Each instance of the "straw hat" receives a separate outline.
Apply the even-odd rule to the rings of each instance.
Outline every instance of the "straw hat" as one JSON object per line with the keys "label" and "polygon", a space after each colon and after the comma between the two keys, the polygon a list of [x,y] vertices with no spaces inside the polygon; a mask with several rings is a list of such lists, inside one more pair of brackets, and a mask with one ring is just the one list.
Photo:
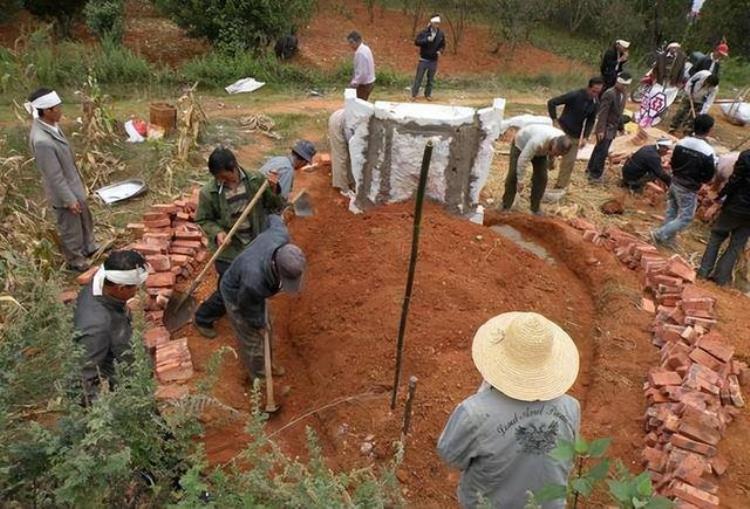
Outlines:
{"label": "straw hat", "polygon": [[576,345],[567,333],[557,325],[539,314],[531,312],[509,312],[494,317],[481,326],[474,337],[472,348],[472,358],[478,370],[489,384],[511,398],[526,401],[547,401],[565,394],[575,381],[579,370],[579,354]]}

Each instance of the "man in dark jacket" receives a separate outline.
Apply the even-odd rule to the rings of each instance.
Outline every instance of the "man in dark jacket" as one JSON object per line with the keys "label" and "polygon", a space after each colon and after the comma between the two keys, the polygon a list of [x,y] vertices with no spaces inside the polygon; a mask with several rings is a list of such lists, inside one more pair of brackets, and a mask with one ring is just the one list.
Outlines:
{"label": "man in dark jacket", "polygon": [[[573,91],[551,99],[547,103],[549,115],[559,126],[571,142],[571,149],[562,157],[555,189],[566,189],[569,184],[579,147],[579,140],[584,146],[594,126],[600,95],[604,86],[601,77],[590,78],[587,88]],[[559,105],[564,105],[562,115],[557,118],[557,109]]]}
{"label": "man in dark jacket", "polygon": [[437,71],[438,59],[445,48],[445,38],[444,34],[439,27],[441,20],[439,14],[433,14],[426,29],[419,33],[416,38],[415,43],[420,49],[420,56],[415,79],[412,89],[412,100],[415,100],[419,92],[425,72],[427,73],[427,81],[424,92],[425,97],[429,102],[431,99],[432,89],[435,75]]}
{"label": "man in dark jacket", "polygon": [[[710,278],[720,285],[725,285],[731,282],[733,270],[739,256],[745,248],[750,234],[750,150],[746,150],[740,154],[730,179],[721,191],[719,196],[725,198],[720,215],[712,227],[711,234],[707,247],[704,253],[698,273],[699,277]],[[728,237],[730,242],[717,263],[716,262],[721,246]]]}
{"label": "man in dark jacket", "polygon": [[[266,300],[281,292],[296,293],[300,290],[303,275],[306,265],[305,256],[299,247],[291,243],[287,229],[280,216],[272,215],[268,217],[268,228],[234,260],[221,281],[221,291],[231,323],[240,344],[240,355],[252,378],[265,377],[264,354],[264,331],[269,325]],[[284,371],[274,367],[274,376]]]}
{"label": "man in dark jacket", "polygon": [[669,186],[671,182],[671,176],[665,172],[662,166],[662,158],[666,156],[672,147],[672,141],[668,138],[662,138],[657,141],[655,145],[650,145],[643,147],[630,156],[623,166],[622,171],[622,185],[635,192],[641,192],[646,183],[656,180],[660,180]]}
{"label": "man in dark jacket", "polygon": [[614,87],[617,78],[624,69],[624,65],[628,62],[628,50],[630,42],[623,40],[617,40],[613,46],[607,49],[604,53],[600,67],[600,71],[605,85],[604,90]]}
{"label": "man in dark jacket", "polygon": [[622,116],[627,100],[627,88],[632,81],[630,74],[625,72],[616,78],[615,86],[602,94],[596,123],[595,132],[597,142],[593,151],[587,167],[588,180],[593,183],[602,183],[604,169],[610,146],[618,132],[622,130]]}
{"label": "man in dark jacket", "polygon": [[[231,150],[221,147],[214,150],[208,159],[208,168],[213,178],[201,189],[196,216],[196,220],[208,238],[210,248],[215,251],[223,242],[228,232],[266,179],[260,172],[249,172],[241,168]],[[269,174],[269,180],[273,185],[269,187],[248,217],[246,225],[238,229],[230,243],[215,262],[215,269],[219,278],[218,284],[233,260],[265,229],[268,214],[281,212],[284,199],[273,189],[278,186],[275,174]],[[214,323],[225,314],[225,307],[217,284],[217,290],[200,305],[195,314],[194,321],[195,328],[205,337],[215,338]]]}
{"label": "man in dark jacket", "polygon": [[720,78],[720,63],[722,59],[728,57],[729,53],[729,46],[723,42],[718,44],[710,54],[705,56],[696,62],[689,70],[689,75],[692,76],[698,72],[706,70]]}
{"label": "man in dark jacket", "polygon": [[655,242],[663,244],[672,244],[677,234],[682,230],[688,227],[694,216],[697,204],[697,194],[701,186],[711,180],[715,176],[717,160],[714,149],[706,140],[714,125],[714,120],[710,115],[702,114],[697,116],[694,122],[694,134],[684,138],[677,143],[671,159],[672,181],[668,192],[666,217],[662,226],[658,229],[651,232],[652,237]]}
{"label": "man in dark jacket", "polygon": [[130,314],[125,303],[136,295],[138,287],[144,283],[148,275],[146,260],[137,251],[128,250],[110,252],[107,259],[97,272],[90,283],[81,290],[78,296],[74,317],[74,323],[77,334],[76,339],[84,348],[85,362],[82,374],[86,403],[90,403],[98,395],[100,380],[108,380],[111,389],[115,383],[115,362],[132,362],[132,330]]}
{"label": "man in dark jacket", "polygon": [[684,69],[687,57],[680,44],[676,42],[672,42],[666,48],[666,50],[658,53],[654,65],[653,70],[655,82],[665,87],[681,87],[684,82]]}

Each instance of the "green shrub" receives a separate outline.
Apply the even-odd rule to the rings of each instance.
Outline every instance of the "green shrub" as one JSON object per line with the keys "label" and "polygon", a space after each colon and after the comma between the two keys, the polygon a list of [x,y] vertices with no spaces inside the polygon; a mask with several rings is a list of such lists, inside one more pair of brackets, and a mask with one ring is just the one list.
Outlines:
{"label": "green shrub", "polygon": [[123,0],[89,0],[84,10],[87,25],[98,37],[102,41],[106,40],[118,43],[121,43],[124,32],[124,5]]}
{"label": "green shrub", "polygon": [[32,14],[43,19],[53,21],[58,34],[66,38],[70,36],[73,21],[76,15],[80,13],[88,0],[23,0],[24,7]]}
{"label": "green shrub", "polygon": [[131,84],[135,86],[144,85],[153,79],[155,72],[151,65],[143,58],[126,48],[109,39],[104,39],[101,48],[94,52],[89,65],[92,73],[101,84]]}
{"label": "green shrub", "polygon": [[185,28],[193,35],[204,36],[210,40],[222,51],[230,53],[238,53],[249,49],[262,51],[277,38],[290,32],[294,26],[307,20],[313,12],[314,0],[288,0],[282,1],[260,0],[235,0],[231,1],[221,0],[155,0],[156,4],[164,14],[172,18],[176,23]]}

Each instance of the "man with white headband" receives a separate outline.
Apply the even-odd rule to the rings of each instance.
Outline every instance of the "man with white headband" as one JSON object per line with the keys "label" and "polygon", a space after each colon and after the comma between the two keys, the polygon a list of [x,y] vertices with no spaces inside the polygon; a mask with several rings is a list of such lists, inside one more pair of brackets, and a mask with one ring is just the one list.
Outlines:
{"label": "man with white headband", "polygon": [[417,36],[414,44],[420,48],[420,56],[415,79],[412,89],[412,101],[416,100],[416,98],[420,90],[425,73],[427,73],[427,81],[424,92],[425,97],[428,101],[432,100],[431,94],[434,80],[437,70],[438,59],[445,49],[445,37],[439,26],[441,19],[438,14],[433,14],[427,27],[421,32]]}
{"label": "man with white headband", "polygon": [[75,162],[73,150],[58,124],[62,116],[61,100],[57,93],[49,89],[41,88],[30,95],[29,100],[25,105],[28,112],[34,117],[30,134],[30,148],[40,172],[47,201],[53,209],[58,228],[62,251],[69,269],[82,272],[89,268],[87,258],[98,250],[94,236],[94,225],[90,210],[86,201],[86,190]]}
{"label": "man with white headband", "polygon": [[115,384],[115,363],[129,363],[132,359],[132,329],[130,315],[125,303],[135,296],[139,286],[143,285],[148,275],[148,267],[142,255],[133,250],[113,251],[97,272],[91,282],[82,289],[78,296],[74,318],[74,324],[77,334],[76,339],[84,348],[85,361],[82,374],[86,404],[90,403],[97,396],[101,380],[107,379],[111,389]]}
{"label": "man with white headband", "polygon": [[634,192],[640,193],[648,182],[660,180],[668,186],[671,184],[671,176],[663,169],[662,160],[670,151],[673,144],[671,138],[661,138],[657,140],[655,145],[648,145],[641,148],[629,157],[623,166],[622,171],[622,186],[627,188]]}
{"label": "man with white headband", "polygon": [[605,83],[604,89],[605,91],[615,86],[617,77],[623,72],[625,64],[627,63],[629,56],[628,50],[630,45],[629,41],[619,39],[615,41],[614,45],[606,50],[603,55],[600,67],[600,71]]}

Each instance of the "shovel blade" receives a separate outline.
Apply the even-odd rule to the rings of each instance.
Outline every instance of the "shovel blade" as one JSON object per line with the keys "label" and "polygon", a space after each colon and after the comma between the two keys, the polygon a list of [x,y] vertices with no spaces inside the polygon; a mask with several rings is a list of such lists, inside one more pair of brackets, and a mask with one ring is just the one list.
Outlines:
{"label": "shovel blade", "polygon": [[294,212],[296,216],[301,217],[308,217],[313,216],[314,212],[309,194],[305,191],[295,198],[293,205]]}
{"label": "shovel blade", "polygon": [[170,299],[164,314],[163,320],[165,328],[170,332],[174,331],[191,322],[197,304],[192,295],[185,295],[178,292],[175,292]]}

